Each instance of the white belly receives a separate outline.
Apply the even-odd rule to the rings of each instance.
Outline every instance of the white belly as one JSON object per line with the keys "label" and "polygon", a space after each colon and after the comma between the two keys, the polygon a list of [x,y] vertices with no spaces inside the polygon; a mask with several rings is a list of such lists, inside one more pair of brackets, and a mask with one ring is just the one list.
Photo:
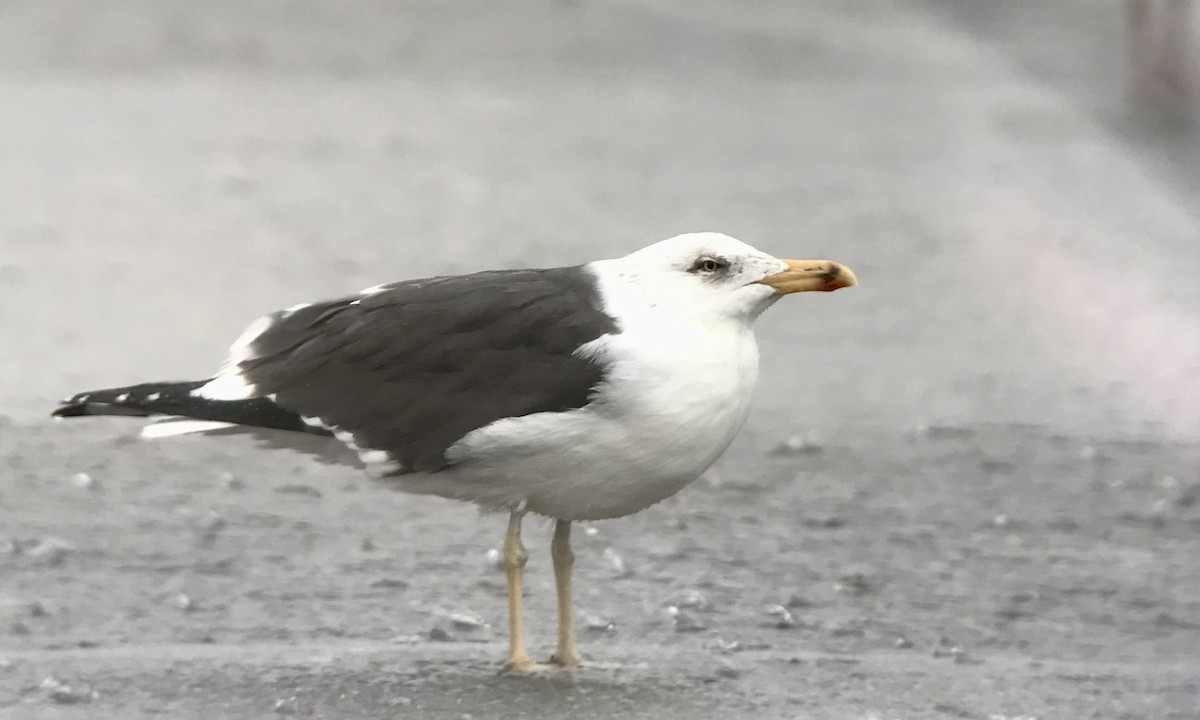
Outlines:
{"label": "white belly", "polygon": [[439,473],[398,478],[406,490],[469,500],[496,507],[510,507],[523,501],[532,512],[568,520],[593,520],[627,515],[667,498],[701,475],[726,449],[746,420],[758,369],[757,345],[749,328],[725,326],[664,333],[659,328],[608,336],[596,342],[596,355],[611,362],[599,399],[582,409],[563,413],[544,413],[502,420],[468,434],[447,453],[457,466]]}

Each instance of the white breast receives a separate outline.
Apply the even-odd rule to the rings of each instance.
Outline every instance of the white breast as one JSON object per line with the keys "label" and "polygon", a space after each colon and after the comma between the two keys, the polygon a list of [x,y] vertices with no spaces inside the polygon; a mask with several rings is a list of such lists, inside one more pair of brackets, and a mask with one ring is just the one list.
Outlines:
{"label": "white breast", "polygon": [[624,328],[620,334],[603,337],[583,349],[610,365],[596,400],[585,408],[564,413],[543,413],[498,421],[467,435],[447,453],[459,467],[433,475],[400,477],[400,481],[409,491],[428,492],[502,507],[525,501],[531,511],[559,518],[577,520],[611,518],[633,513],[674,494],[705,471],[731,443],[747,417],[758,368],[757,346],[751,330],[740,323],[677,327],[649,321],[643,325]]}

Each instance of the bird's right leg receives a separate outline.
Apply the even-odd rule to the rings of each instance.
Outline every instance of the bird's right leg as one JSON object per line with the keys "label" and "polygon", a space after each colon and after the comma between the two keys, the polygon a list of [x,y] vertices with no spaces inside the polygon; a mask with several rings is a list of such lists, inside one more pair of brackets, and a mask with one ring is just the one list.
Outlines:
{"label": "bird's right leg", "polygon": [[522,506],[513,510],[510,516],[508,527],[503,546],[502,557],[506,574],[508,598],[509,649],[508,658],[509,670],[520,675],[535,669],[535,665],[530,659],[525,648],[523,632],[523,569],[529,556],[521,540],[521,524],[526,511]]}
{"label": "bird's right leg", "polygon": [[554,663],[564,668],[573,669],[580,665],[581,661],[574,634],[572,588],[571,576],[574,563],[574,554],[570,545],[571,522],[566,520],[558,520],[555,526],[551,550],[555,577],[558,607],[558,636],[557,649],[552,659]]}

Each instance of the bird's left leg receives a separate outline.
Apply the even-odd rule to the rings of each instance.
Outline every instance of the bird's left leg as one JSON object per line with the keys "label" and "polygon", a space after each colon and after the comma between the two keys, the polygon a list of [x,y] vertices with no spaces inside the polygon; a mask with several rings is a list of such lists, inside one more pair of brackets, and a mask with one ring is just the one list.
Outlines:
{"label": "bird's left leg", "polygon": [[521,525],[526,510],[520,506],[511,512],[503,547],[502,556],[507,579],[509,640],[508,667],[515,674],[527,674],[538,667],[530,659],[525,648],[523,632],[523,572],[528,556],[527,552],[521,540]]}
{"label": "bird's left leg", "polygon": [[558,619],[557,648],[551,662],[565,668],[577,668],[581,659],[576,644],[574,630],[571,576],[574,562],[574,554],[570,544],[571,521],[556,520],[551,549],[557,593]]}

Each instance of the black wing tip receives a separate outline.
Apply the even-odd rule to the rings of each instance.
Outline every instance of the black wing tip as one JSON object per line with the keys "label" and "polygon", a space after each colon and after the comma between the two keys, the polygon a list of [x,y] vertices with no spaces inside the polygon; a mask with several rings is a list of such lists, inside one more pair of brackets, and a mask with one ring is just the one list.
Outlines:
{"label": "black wing tip", "polygon": [[113,403],[99,402],[78,402],[69,404],[64,404],[50,413],[51,417],[62,418],[90,416],[126,416],[145,417],[154,413],[140,408],[128,407]]}
{"label": "black wing tip", "polygon": [[67,401],[63,401],[61,405],[50,413],[51,417],[59,418],[85,416],[89,414],[87,410],[86,404]]}
{"label": "black wing tip", "polygon": [[88,407],[87,399],[90,394],[85,392],[76,394],[59,401],[58,406],[51,413],[51,417],[72,417],[85,416],[90,414]]}
{"label": "black wing tip", "polygon": [[84,392],[59,401],[59,406],[50,413],[51,417],[62,418],[90,416],[113,415],[146,416],[152,413],[143,408],[124,404],[125,398],[119,397],[128,391],[125,387],[115,389]]}

